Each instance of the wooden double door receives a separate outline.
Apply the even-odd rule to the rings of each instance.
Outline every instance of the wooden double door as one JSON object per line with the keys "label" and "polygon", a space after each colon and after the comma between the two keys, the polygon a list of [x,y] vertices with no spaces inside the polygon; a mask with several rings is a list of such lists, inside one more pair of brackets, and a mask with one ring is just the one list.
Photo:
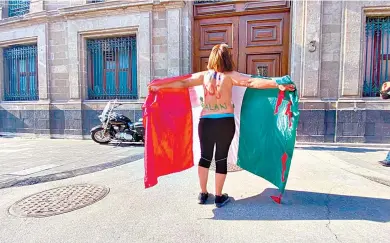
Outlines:
{"label": "wooden double door", "polygon": [[194,21],[194,35],[193,44],[194,48],[193,59],[193,71],[195,72],[207,70],[207,64],[210,51],[214,45],[222,43],[228,44],[232,54],[236,67],[236,71],[249,74],[255,74],[272,77],[273,76],[282,76],[288,74],[289,70],[289,53],[290,15],[288,10],[284,12],[250,15],[210,18],[199,19]]}

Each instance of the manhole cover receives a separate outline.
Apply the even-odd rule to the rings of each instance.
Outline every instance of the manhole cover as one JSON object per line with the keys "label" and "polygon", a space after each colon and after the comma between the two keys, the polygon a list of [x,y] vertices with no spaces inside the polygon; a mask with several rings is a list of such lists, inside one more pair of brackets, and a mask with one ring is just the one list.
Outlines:
{"label": "manhole cover", "polygon": [[12,205],[9,210],[10,213],[16,216],[27,217],[47,217],[65,213],[79,209],[92,204],[102,199],[108,194],[109,190],[108,188],[101,186],[82,184],[84,185],[74,185],[56,188],[34,194],[19,201]]}
{"label": "manhole cover", "polygon": [[[235,172],[240,171],[243,169],[238,166],[237,165],[228,163],[227,166],[227,171],[230,172]],[[210,168],[210,170],[215,171],[216,167],[215,168],[215,163],[214,159],[211,163]]]}

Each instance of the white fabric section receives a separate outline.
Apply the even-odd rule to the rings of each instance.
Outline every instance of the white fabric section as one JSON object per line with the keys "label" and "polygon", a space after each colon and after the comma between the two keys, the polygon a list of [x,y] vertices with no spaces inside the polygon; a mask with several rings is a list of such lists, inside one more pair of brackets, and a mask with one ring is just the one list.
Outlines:
{"label": "white fabric section", "polygon": [[201,156],[200,145],[198,133],[198,126],[201,113],[202,109],[200,98],[200,97],[204,97],[204,93],[203,86],[197,86],[189,89],[190,93],[190,97],[192,106],[193,129],[193,148],[194,160],[194,164],[197,165]]}
{"label": "white fabric section", "polygon": [[[199,161],[200,157],[200,146],[198,134],[198,127],[200,116],[202,109],[200,97],[204,97],[204,93],[203,86],[197,86],[189,89],[191,102],[192,106],[193,128],[193,144],[194,162],[195,164]],[[242,103],[243,99],[246,89],[245,87],[238,87],[234,86],[232,93],[232,101],[234,105],[234,112],[236,128],[235,135],[231,144],[228,156],[228,164],[236,164],[237,162],[238,146],[239,142],[240,120],[240,116]]]}
{"label": "white fabric section", "polygon": [[232,92],[232,101],[234,105],[234,112],[236,129],[235,131],[235,135],[232,141],[232,143],[229,150],[228,159],[228,164],[237,164],[237,160],[239,144],[240,124],[240,119],[242,103],[243,99],[246,89],[246,87],[242,87],[234,86]]}

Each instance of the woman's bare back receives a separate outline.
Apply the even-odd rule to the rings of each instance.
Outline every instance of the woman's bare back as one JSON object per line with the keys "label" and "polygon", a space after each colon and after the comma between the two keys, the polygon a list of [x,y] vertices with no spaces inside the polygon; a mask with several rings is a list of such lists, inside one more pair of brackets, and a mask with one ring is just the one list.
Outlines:
{"label": "woman's bare back", "polygon": [[233,83],[231,78],[227,75],[222,73],[218,73],[213,71],[209,71],[205,73],[203,80],[204,97],[200,98],[203,109],[202,111],[202,115],[216,114],[233,113],[234,109],[232,102],[232,89]]}

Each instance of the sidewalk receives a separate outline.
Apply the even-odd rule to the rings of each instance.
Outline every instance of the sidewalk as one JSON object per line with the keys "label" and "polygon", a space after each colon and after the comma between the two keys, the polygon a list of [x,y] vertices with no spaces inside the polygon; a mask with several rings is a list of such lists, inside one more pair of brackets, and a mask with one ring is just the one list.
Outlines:
{"label": "sidewalk", "polygon": [[135,145],[123,144],[117,148],[115,144],[105,145],[100,145],[95,143],[91,140],[63,140],[8,138],[0,138],[0,189],[15,186],[28,185],[73,177],[98,171],[132,162],[143,158],[144,147],[140,145]]}
{"label": "sidewalk", "polygon": [[318,162],[331,164],[351,173],[355,174],[388,186],[390,187],[390,168],[382,166],[379,161],[384,159],[390,149],[388,148],[382,148],[378,145],[376,148],[372,147],[358,147],[330,146],[314,145],[310,146],[306,145],[299,145],[295,150],[301,150],[313,157]]}
{"label": "sidewalk", "polygon": [[[215,243],[238,242],[242,243],[265,242],[311,242],[315,243],[360,242],[385,243],[390,237],[390,187],[360,176],[355,172],[367,171],[384,177],[388,175],[389,168],[380,166],[376,161],[385,151],[377,151],[343,152],[318,150],[314,147],[310,150],[296,149],[286,189],[281,205],[274,203],[269,197],[278,193],[273,185],[250,173],[243,171],[229,173],[224,189],[232,198],[231,202],[224,207],[219,209],[214,206],[212,197],[207,205],[199,205],[196,200],[199,190],[196,166],[183,172],[161,177],[155,187],[145,189],[143,180],[144,174],[143,161],[139,160],[95,173],[29,186],[0,189],[0,242],[15,243],[23,242],[102,243],[126,243],[130,242],[145,243],[166,242]],[[71,212],[43,218],[19,217],[9,213],[10,207],[20,200],[33,194],[65,186],[81,185],[80,184],[103,186],[109,189],[109,193],[101,200],[91,205]],[[108,148],[91,145],[87,142],[69,143],[68,150],[81,155],[86,148],[96,150],[100,153]],[[365,160],[366,165],[379,170],[369,170],[344,161],[345,155],[349,158],[352,154]],[[210,173],[208,189],[214,194],[214,173]],[[66,141],[56,141],[49,146],[65,146]],[[134,148],[119,148],[127,153]],[[17,152],[8,152],[11,158]],[[36,145],[46,143],[40,140]],[[71,154],[72,159],[78,157]],[[58,199],[61,203],[65,198]]]}

